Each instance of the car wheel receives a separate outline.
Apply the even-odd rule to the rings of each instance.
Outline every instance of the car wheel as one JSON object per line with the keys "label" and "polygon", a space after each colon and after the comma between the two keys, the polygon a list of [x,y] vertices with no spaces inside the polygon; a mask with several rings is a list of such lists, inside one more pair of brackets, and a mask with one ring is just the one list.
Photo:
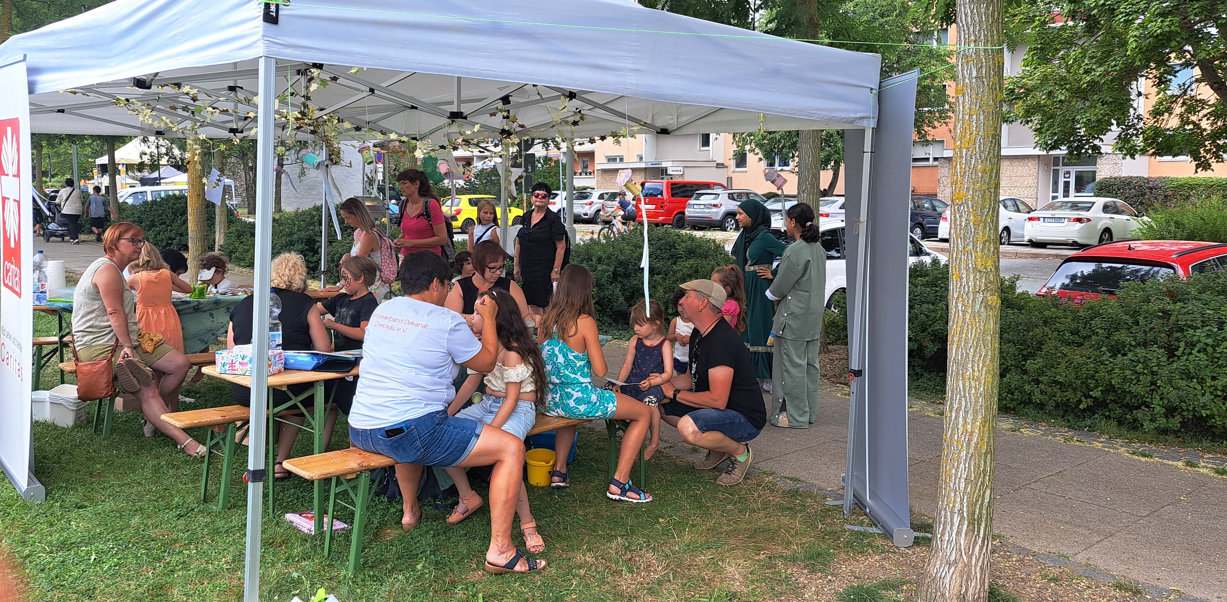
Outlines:
{"label": "car wheel", "polygon": [[463,233],[468,234],[475,224],[474,219],[465,219],[462,223],[459,230]]}
{"label": "car wheel", "polygon": [[50,231],[44,224],[43,231],[43,236],[44,242],[49,243],[52,236]]}
{"label": "car wheel", "polygon": [[517,216],[512,219],[511,225],[516,226],[521,224],[522,222],[522,216]]}
{"label": "car wheel", "polygon": [[686,230],[685,215],[681,213],[674,215],[672,222],[672,226],[676,229],[681,230]]}
{"label": "car wheel", "polygon": [[1029,241],[1029,246],[1033,247],[1034,248],[1047,248],[1048,244],[1046,243],[1040,243],[1032,241]]}
{"label": "car wheel", "polygon": [[724,231],[729,232],[735,231],[740,227],[735,214],[731,214],[724,217],[722,225]]}
{"label": "car wheel", "polygon": [[1105,229],[1100,235],[1098,240],[1099,244],[1109,243],[1113,241],[1113,237],[1112,233],[1110,229]]}
{"label": "car wheel", "polygon": [[836,300],[842,296],[846,296],[846,289],[841,288],[832,292],[831,296],[827,301],[825,307],[826,310],[838,313]]}
{"label": "car wheel", "polygon": [[923,240],[924,238],[925,230],[923,224],[914,224],[911,229],[911,234],[918,239]]}
{"label": "car wheel", "polygon": [[1009,246],[1011,238],[1011,233],[1008,227],[1002,229],[999,235],[999,244],[1003,246]]}

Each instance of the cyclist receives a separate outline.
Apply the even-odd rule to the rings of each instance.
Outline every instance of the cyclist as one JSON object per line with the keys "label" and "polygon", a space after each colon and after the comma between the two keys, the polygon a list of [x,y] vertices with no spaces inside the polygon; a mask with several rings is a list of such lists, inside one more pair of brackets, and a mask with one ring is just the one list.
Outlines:
{"label": "cyclist", "polygon": [[618,206],[622,213],[619,219],[623,227],[628,229],[632,227],[636,220],[636,209],[634,203],[628,199],[625,192],[619,192],[618,199]]}

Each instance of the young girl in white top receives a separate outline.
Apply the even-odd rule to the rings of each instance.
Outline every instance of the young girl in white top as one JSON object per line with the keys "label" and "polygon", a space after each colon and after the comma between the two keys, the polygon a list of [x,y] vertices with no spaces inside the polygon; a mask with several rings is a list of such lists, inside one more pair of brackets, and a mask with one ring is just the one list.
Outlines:
{"label": "young girl in white top", "polygon": [[689,372],[688,356],[690,340],[690,336],[693,330],[693,323],[686,321],[681,301],[685,292],[682,288],[678,288],[674,295],[674,303],[679,315],[671,321],[669,328],[667,339],[672,345],[673,355],[673,368],[674,374],[685,374]]}
{"label": "young girl in white top", "polygon": [[478,203],[477,212],[477,224],[471,227],[468,234],[468,249],[471,253],[477,244],[485,240],[491,240],[501,245],[498,229],[496,208],[490,200],[484,200]]}
{"label": "young girl in white top", "polygon": [[[481,373],[472,373],[458,391],[448,409],[449,414],[478,421],[501,429],[521,439],[525,438],[535,422],[538,393],[547,390],[547,378],[541,351],[529,333],[514,298],[505,290],[493,288],[483,293],[476,303],[484,305],[488,296],[497,304],[496,325],[500,349],[495,369],[484,377],[486,391],[480,402],[466,408],[460,409],[474,394],[483,378]],[[446,522],[455,524],[465,520],[485,503],[471,488],[464,469],[453,467],[445,469],[457,486],[460,502]],[[526,546],[533,554],[545,550],[545,543],[538,532],[530,510],[525,486],[521,482],[517,510]]]}

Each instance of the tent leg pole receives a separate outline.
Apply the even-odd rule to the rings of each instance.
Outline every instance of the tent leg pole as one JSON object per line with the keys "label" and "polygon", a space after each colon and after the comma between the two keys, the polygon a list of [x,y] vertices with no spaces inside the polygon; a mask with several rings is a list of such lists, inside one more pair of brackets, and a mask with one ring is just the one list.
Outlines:
{"label": "tent leg pole", "polygon": [[[868,127],[864,132],[864,140],[861,170],[860,195],[857,220],[853,227],[857,229],[856,272],[856,292],[851,297],[855,304],[850,314],[852,319],[849,343],[849,370],[864,370],[865,366],[869,300],[868,273],[870,246],[867,241],[868,235],[867,221],[869,217],[870,179],[874,130]],[[844,498],[843,503],[845,517],[851,514],[855,500],[855,484],[851,482],[855,454],[863,452],[867,455],[866,438],[854,436],[857,420],[866,420],[862,409],[867,407],[866,381],[858,379],[852,383],[852,394],[850,405],[849,429],[844,484]],[[866,470],[866,495],[868,495],[868,471]]]}
{"label": "tent leg pole", "polygon": [[564,209],[566,217],[566,227],[572,244],[576,243],[576,231],[574,223],[574,173],[575,155],[573,145],[573,140],[567,140],[565,151],[565,163],[564,183],[566,199]]}
{"label": "tent leg pole", "polygon": [[[273,148],[275,136],[274,115],[276,92],[276,59],[261,56],[259,60],[257,126],[257,197],[254,280],[254,307],[267,309],[270,297],[270,278],[271,232],[274,189],[273,172],[270,168],[275,162]],[[254,452],[248,454],[248,498],[244,584],[244,602],[255,602],[259,600],[259,580],[263,511],[263,479],[250,476],[263,473],[265,469],[265,457],[264,453],[266,432],[266,410],[268,403],[268,367],[266,361],[253,362],[252,372],[250,420],[250,448]],[[267,357],[269,344],[269,315],[267,311],[255,311],[252,345],[254,357]]]}

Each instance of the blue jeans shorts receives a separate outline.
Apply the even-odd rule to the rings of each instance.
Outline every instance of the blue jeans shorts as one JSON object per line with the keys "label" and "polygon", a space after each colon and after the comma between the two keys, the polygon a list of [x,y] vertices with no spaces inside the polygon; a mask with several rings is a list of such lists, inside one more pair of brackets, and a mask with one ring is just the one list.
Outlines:
{"label": "blue jeans shorts", "polygon": [[353,445],[363,450],[388,456],[400,462],[429,466],[451,467],[461,463],[473,449],[484,426],[481,422],[465,418],[447,416],[446,409],[435,412],[397,424],[375,429],[361,429],[350,426],[350,438]]}
{"label": "blue jeans shorts", "polygon": [[[535,424],[536,416],[535,403],[521,400],[517,402],[511,414],[501,428],[520,439],[524,439]],[[491,424],[506,399],[489,395],[484,395],[481,402],[462,409],[456,414],[456,418],[466,418],[486,424]]]}
{"label": "blue jeans shorts", "polygon": [[712,408],[692,408],[680,403],[673,402],[664,405],[666,415],[679,416],[689,416],[700,432],[705,433],[712,431],[717,431],[739,443],[746,443],[754,439],[760,434],[761,430],[752,426],[742,413],[732,410],[720,410]]}

